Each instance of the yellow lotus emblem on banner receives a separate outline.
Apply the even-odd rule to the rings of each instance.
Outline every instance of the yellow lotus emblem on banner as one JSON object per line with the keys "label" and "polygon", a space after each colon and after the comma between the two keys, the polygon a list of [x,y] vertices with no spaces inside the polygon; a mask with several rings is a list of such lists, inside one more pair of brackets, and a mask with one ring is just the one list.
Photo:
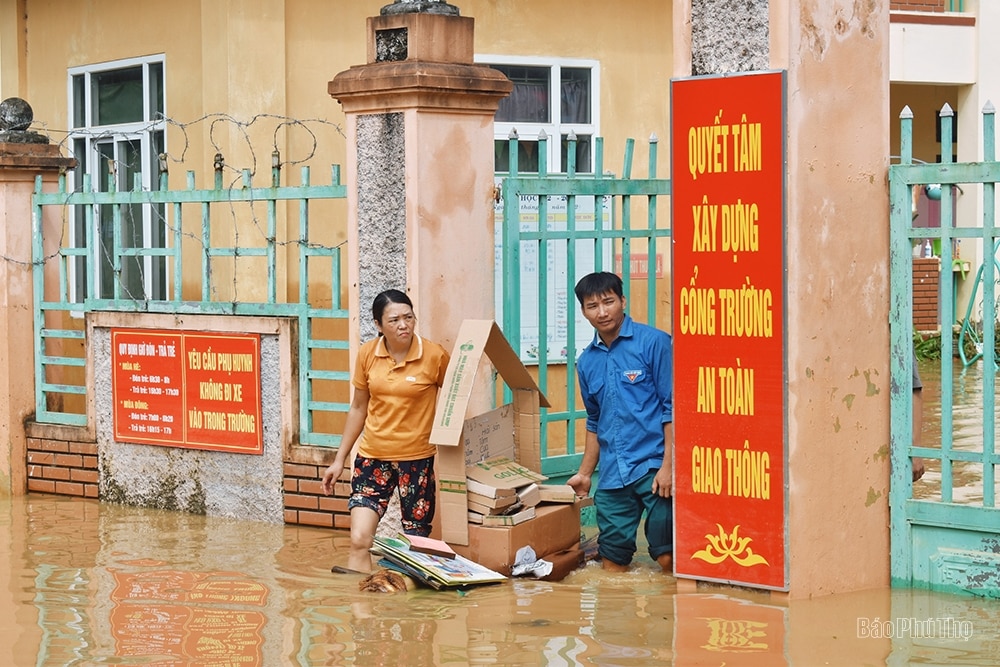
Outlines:
{"label": "yellow lotus emblem on banner", "polygon": [[731,533],[727,535],[725,529],[718,523],[719,535],[708,534],[705,536],[709,544],[703,549],[694,553],[691,558],[697,558],[712,564],[718,564],[731,557],[737,564],[746,567],[762,564],[768,565],[767,560],[759,554],[755,554],[748,544],[753,541],[751,537],[738,537],[739,524],[735,526]]}

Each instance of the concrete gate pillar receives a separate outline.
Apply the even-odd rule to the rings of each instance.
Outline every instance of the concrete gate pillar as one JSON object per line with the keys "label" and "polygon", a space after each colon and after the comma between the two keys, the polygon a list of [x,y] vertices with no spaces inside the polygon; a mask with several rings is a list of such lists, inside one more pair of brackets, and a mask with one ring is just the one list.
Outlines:
{"label": "concrete gate pillar", "polygon": [[[417,332],[450,350],[463,319],[494,319],[494,214],[493,118],[499,102],[513,86],[498,70],[473,63],[474,19],[460,16],[458,8],[438,0],[398,0],[367,21],[367,63],[337,74],[329,84],[329,93],[342,104],[347,117],[347,163],[349,308],[353,318],[350,334],[352,364],[361,340],[371,339],[376,333],[369,310],[374,296],[386,288],[402,289],[411,296],[418,320]],[[481,381],[471,405],[479,413],[491,407],[488,380]],[[439,468],[464,468],[464,454],[439,462]]]}
{"label": "concrete gate pillar", "polygon": [[341,103],[347,115],[347,167],[351,311],[361,318],[351,332],[352,347],[375,334],[369,309],[374,295],[386,288],[405,289],[414,301],[420,334],[449,346],[463,318],[491,318],[494,310],[493,282],[493,117],[500,99],[508,94],[512,85],[499,71],[473,63],[473,20],[446,3],[408,1],[386,6],[380,16],[368,18],[368,62],[338,74],[329,85],[329,93]]}
{"label": "concrete gate pillar", "polygon": [[889,162],[889,12],[888,3],[858,3],[853,0],[775,0],[735,4],[717,0],[682,0],[674,4],[675,24],[687,33],[675,37],[675,76],[770,70],[787,70],[787,158],[785,235],[787,414],[787,481],[789,595],[794,598],[889,586],[889,495],[889,217],[887,173]]}
{"label": "concrete gate pillar", "polygon": [[[35,412],[34,391],[34,319],[32,269],[32,212],[31,203],[36,177],[41,176],[46,191],[54,190],[60,171],[75,164],[74,159],[61,156],[58,146],[42,143],[46,138],[26,130],[32,119],[31,107],[16,97],[0,103],[0,472],[0,496],[23,495],[27,489],[25,420]],[[56,212],[54,218],[42,220],[45,227],[58,230],[62,222]]]}

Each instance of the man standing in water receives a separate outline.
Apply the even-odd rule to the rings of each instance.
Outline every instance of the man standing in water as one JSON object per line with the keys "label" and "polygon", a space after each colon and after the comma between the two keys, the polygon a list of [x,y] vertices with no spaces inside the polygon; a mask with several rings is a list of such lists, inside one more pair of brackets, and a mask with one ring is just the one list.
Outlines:
{"label": "man standing in water", "polygon": [[649,554],[667,574],[672,572],[672,466],[673,444],[672,419],[672,340],[664,331],[634,321],[627,315],[622,281],[615,273],[599,272],[582,277],[574,289],[583,313],[596,330],[595,338],[582,353],[577,363],[581,395],[587,412],[585,449],[578,473],[567,481],[580,496],[590,494],[592,475],[600,462],[599,479],[594,498],[599,531],[598,548],[604,570],[627,571],[636,550],[636,534],[644,514]]}

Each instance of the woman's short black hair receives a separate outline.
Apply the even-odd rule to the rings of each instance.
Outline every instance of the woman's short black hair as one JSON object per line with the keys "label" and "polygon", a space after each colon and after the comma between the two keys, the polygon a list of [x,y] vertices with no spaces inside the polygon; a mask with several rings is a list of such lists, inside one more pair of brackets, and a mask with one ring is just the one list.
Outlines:
{"label": "woman's short black hair", "polygon": [[623,296],[623,284],[622,280],[618,275],[608,272],[595,272],[587,275],[580,279],[576,285],[574,291],[581,306],[584,306],[584,300],[589,297],[612,293],[621,299]]}
{"label": "woman's short black hair", "polygon": [[373,301],[372,310],[372,314],[375,321],[381,324],[382,316],[387,305],[392,303],[409,305],[412,310],[413,305],[409,297],[402,291],[395,289],[388,289],[378,294]]}

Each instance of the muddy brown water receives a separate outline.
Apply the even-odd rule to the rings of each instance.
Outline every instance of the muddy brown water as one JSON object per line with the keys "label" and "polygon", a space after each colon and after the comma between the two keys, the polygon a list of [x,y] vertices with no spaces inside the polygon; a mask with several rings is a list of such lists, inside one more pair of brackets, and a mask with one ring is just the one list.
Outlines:
{"label": "muddy brown water", "polygon": [[631,573],[611,575],[592,562],[560,583],[521,579],[462,592],[422,589],[400,594],[360,593],[355,576],[330,574],[330,565],[346,563],[349,538],[346,532],[213,518],[46,495],[0,500],[0,664],[17,666],[64,665],[401,665],[815,665],[1000,664],[1000,606],[995,602],[915,591],[870,591],[798,601],[774,601],[765,594],[717,588],[678,593],[675,579],[660,574],[649,559],[640,560]]}
{"label": "muddy brown water", "polygon": [[[956,450],[982,452],[984,433],[983,404],[983,365],[981,361],[973,364],[966,369],[956,357],[953,370],[952,392],[953,396],[952,423],[952,447]],[[928,447],[940,448],[942,439],[941,380],[940,361],[921,361],[919,366],[924,389],[924,423],[922,431],[923,444]],[[983,464],[957,461],[952,464],[951,478],[952,488],[952,501],[959,504],[983,505]],[[941,464],[929,458],[926,462],[926,472],[922,480],[914,485],[914,498],[935,501],[941,500]],[[995,496],[1000,499],[1000,475],[996,475]],[[1000,437],[1000,424],[994,415],[994,432]]]}
{"label": "muddy brown water", "polygon": [[[608,574],[592,562],[560,583],[521,578],[464,592],[421,589],[399,594],[360,593],[355,576],[330,574],[331,564],[346,564],[349,539],[347,532],[231,520],[120,506],[89,500],[35,494],[0,501],[0,666],[130,665],[232,667],[239,665],[637,665],[811,666],[816,665],[1000,665],[1000,602],[913,590],[875,590],[787,602],[759,592],[717,587],[682,590],[645,557],[627,574]],[[934,367],[923,367],[928,431],[940,427],[940,404]],[[956,446],[974,446],[983,421],[956,407]],[[956,497],[976,498],[976,470],[956,470]],[[914,493],[932,497],[940,483],[939,467],[932,465]],[[974,399],[976,380],[965,373],[965,396]]]}

